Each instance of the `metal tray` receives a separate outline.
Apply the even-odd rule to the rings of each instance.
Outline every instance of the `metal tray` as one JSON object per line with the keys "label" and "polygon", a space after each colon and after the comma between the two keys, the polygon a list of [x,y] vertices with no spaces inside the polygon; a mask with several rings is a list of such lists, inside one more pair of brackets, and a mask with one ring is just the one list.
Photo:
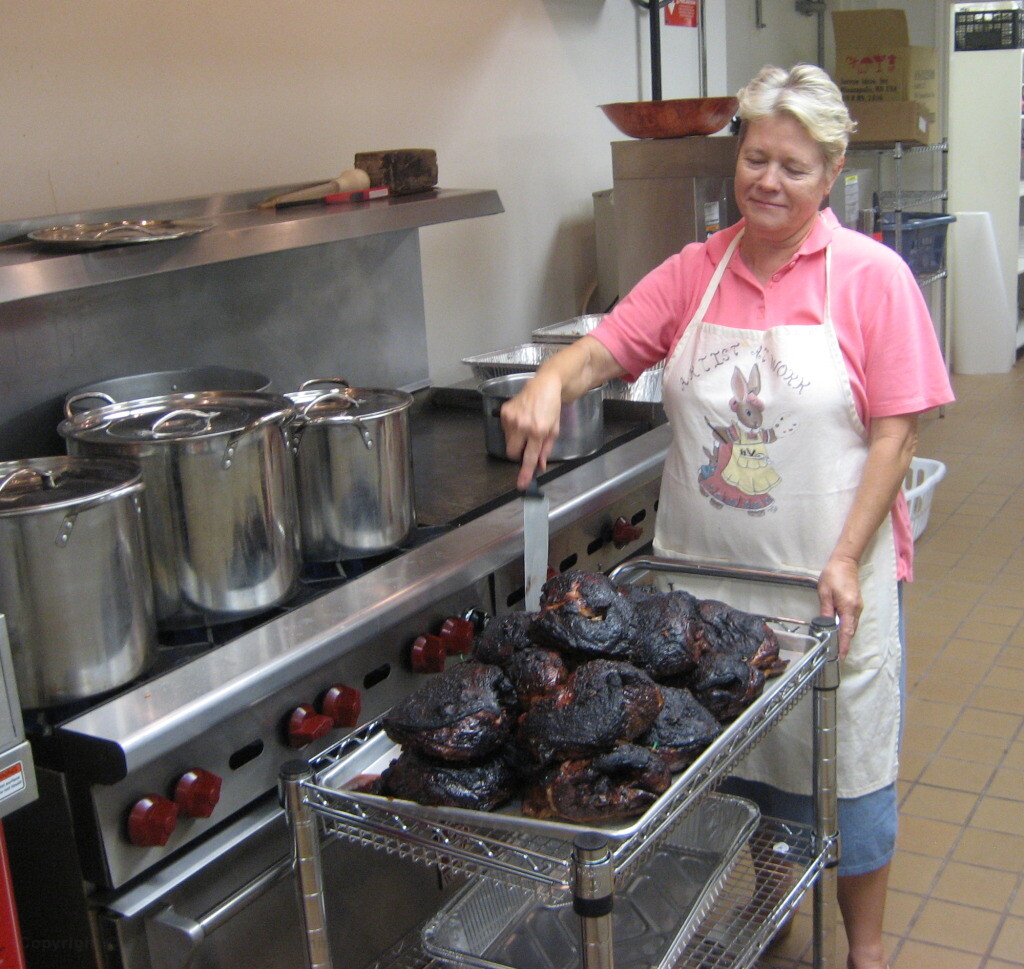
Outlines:
{"label": "metal tray", "polygon": [[[470,366],[475,377],[481,381],[516,373],[533,372],[548,358],[563,348],[555,342],[522,344],[508,349],[463,358],[462,363]],[[646,402],[661,402],[661,384],[664,368],[662,364],[644,371],[633,384],[620,378],[611,379],[603,386],[604,399],[627,400]]]}
{"label": "metal tray", "polygon": [[174,240],[193,236],[212,229],[214,222],[178,219],[142,219],[104,222],[100,223],[80,223],[43,228],[28,232],[28,238],[39,244],[66,249],[90,249]]}
{"label": "metal tray", "polygon": [[308,802],[328,830],[362,844],[405,855],[422,863],[439,865],[444,869],[539,885],[560,886],[572,883],[572,840],[583,830],[598,830],[610,843],[617,886],[622,884],[636,871],[646,855],[669,836],[675,823],[705,795],[804,693],[827,658],[828,633],[791,619],[770,619],[789,665],[781,676],[768,681],[763,694],[724,730],[687,770],[676,775],[670,787],[640,817],[601,825],[580,825],[524,817],[512,807],[499,812],[480,812],[455,808],[434,807],[346,790],[360,775],[376,771],[381,759],[398,753],[395,744],[388,755],[380,719],[365,725],[311,761],[316,775],[304,788]]}
{"label": "metal tray", "polygon": [[[742,850],[707,914],[695,917],[696,925],[675,964],[678,969],[733,969],[751,965],[767,942],[819,876],[827,862],[828,848],[815,848],[813,829],[763,816],[751,842],[758,845],[761,856],[776,859],[766,865],[763,859],[755,868],[750,851]],[[447,965],[427,952],[423,943],[424,924],[415,928],[364,969],[446,969]]]}
{"label": "metal tray", "polygon": [[[714,794],[679,824],[628,884],[617,894],[612,916],[615,945],[614,961],[617,969],[644,969],[672,966],[715,901],[741,850],[755,830],[760,816],[755,804],[741,798]],[[530,890],[484,880],[469,884],[423,926],[424,951],[446,961],[486,969],[575,969],[582,964],[578,922],[568,890],[552,901],[542,901]]]}

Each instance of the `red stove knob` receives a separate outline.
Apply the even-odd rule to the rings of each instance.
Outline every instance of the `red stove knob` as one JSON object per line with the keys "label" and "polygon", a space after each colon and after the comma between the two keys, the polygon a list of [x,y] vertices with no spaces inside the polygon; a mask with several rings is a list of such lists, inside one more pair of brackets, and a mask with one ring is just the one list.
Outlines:
{"label": "red stove knob", "polygon": [[179,778],[174,791],[174,802],[184,816],[194,818],[209,818],[220,799],[222,780],[218,775],[201,768],[196,768],[188,771]]}
{"label": "red stove knob", "polygon": [[619,517],[614,522],[612,528],[612,539],[613,543],[617,549],[621,549],[631,542],[636,541],[643,533],[643,528],[639,526],[635,526],[623,517]]}
{"label": "red stove knob", "polygon": [[438,636],[449,655],[460,655],[468,653],[472,647],[475,636],[475,626],[471,620],[453,616],[445,619],[440,628]]}
{"label": "red stove knob", "polygon": [[320,705],[320,712],[331,719],[334,727],[343,728],[355,727],[358,723],[361,710],[361,695],[357,689],[341,684],[337,684],[328,689],[322,699]]}
{"label": "red stove knob", "polygon": [[295,748],[302,748],[327,734],[334,726],[333,720],[329,717],[316,712],[315,708],[311,705],[303,704],[293,710],[289,717],[287,730],[289,745]]}
{"label": "red stove knob", "polygon": [[440,672],[444,670],[447,651],[444,641],[437,636],[427,634],[419,637],[414,641],[410,650],[410,663],[414,672],[427,673]]}
{"label": "red stove knob", "polygon": [[152,794],[139,799],[131,809],[128,819],[128,835],[130,843],[139,847],[161,847],[166,845],[176,826],[179,809],[176,804],[167,798],[157,794]]}

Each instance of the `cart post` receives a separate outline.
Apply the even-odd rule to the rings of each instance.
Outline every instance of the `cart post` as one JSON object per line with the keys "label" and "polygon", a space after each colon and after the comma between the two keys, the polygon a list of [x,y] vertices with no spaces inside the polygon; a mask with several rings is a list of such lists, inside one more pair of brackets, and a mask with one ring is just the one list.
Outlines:
{"label": "cart post", "polygon": [[836,694],[839,685],[838,624],[833,617],[818,617],[811,624],[819,632],[829,631],[826,662],[816,676],[813,686],[813,736],[814,848],[816,856],[827,850],[825,865],[813,888],[813,969],[831,969],[836,963],[836,903],[837,869],[840,853],[837,794],[837,717]]}
{"label": "cart post", "polygon": [[573,853],[575,876],[573,899],[573,911],[580,917],[583,953],[583,969],[614,969],[614,952],[612,922],[614,891],[614,868],[607,840],[596,832],[584,832],[575,838]]}
{"label": "cart post", "polygon": [[296,874],[301,922],[306,941],[307,964],[310,969],[333,969],[327,932],[325,899],[318,825],[315,813],[305,801],[302,791],[302,783],[311,779],[313,772],[309,764],[301,759],[283,764],[279,777],[279,789],[292,837],[294,870]]}

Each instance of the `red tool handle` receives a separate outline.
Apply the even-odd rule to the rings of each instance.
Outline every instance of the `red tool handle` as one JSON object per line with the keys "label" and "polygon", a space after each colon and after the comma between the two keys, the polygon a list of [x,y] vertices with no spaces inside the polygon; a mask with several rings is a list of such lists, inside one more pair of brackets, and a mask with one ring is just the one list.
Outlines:
{"label": "red tool handle", "polygon": [[25,959],[16,907],[5,839],[1,822],[0,824],[0,964],[6,969],[25,969]]}

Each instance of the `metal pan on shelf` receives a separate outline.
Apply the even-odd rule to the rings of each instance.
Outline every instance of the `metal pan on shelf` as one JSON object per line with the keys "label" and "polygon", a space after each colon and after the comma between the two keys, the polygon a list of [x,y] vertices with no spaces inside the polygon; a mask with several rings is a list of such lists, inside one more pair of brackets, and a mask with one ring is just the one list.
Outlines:
{"label": "metal pan on shelf", "polygon": [[212,229],[214,222],[178,219],[142,219],[113,221],[97,223],[79,223],[41,228],[28,233],[28,238],[41,245],[65,249],[91,249],[174,240],[193,236]]}
{"label": "metal pan on shelf", "polygon": [[[619,894],[613,913],[616,969],[647,969],[673,965],[703,917],[710,911],[743,846],[755,830],[760,817],[757,807],[745,799],[713,794],[681,822]],[[551,969],[575,969],[582,964],[579,934],[579,918],[573,908],[571,891],[567,888],[560,899],[544,900],[526,888],[482,880],[471,882],[448,902],[423,928],[424,951],[447,962],[485,969],[507,969],[528,964]]]}

